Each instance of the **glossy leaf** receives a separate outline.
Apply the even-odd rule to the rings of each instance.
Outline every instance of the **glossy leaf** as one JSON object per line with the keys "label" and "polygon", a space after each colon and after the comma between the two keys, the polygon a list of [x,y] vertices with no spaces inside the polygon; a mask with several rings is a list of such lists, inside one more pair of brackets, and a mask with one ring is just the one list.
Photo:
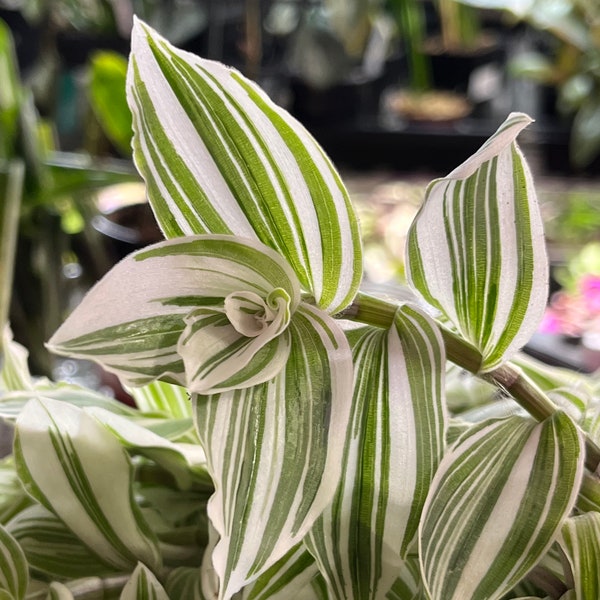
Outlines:
{"label": "glossy leaf", "polygon": [[[299,285],[293,272],[279,255],[260,243],[231,237],[206,235],[183,238],[158,243],[130,255],[113,268],[88,294],[49,341],[48,346],[54,352],[95,360],[133,386],[145,384],[159,378],[186,386],[190,392],[210,393],[259,383],[273,377],[285,362],[289,348],[289,338],[285,329],[300,299]],[[237,302],[240,293],[250,294],[257,304],[251,313]],[[240,315],[252,319],[254,329],[250,332]]]}
{"label": "glossy leaf", "polygon": [[341,473],[343,448],[350,411],[352,378],[351,352],[344,334],[333,320],[320,310],[301,304],[290,323],[291,353],[285,366],[275,378],[264,384],[215,396],[200,396],[195,398],[198,433],[204,447],[216,492],[209,502],[208,514],[220,538],[212,555],[212,564],[220,580],[220,599],[225,600],[265,572],[301,540],[333,496]]}
{"label": "glossy leaf", "polygon": [[571,420],[564,413],[559,412],[539,424],[520,417],[486,422],[473,428],[444,458],[435,477],[424,509],[419,531],[422,572],[430,596],[435,599],[460,600],[499,599],[532,569],[552,544],[574,505],[583,473],[583,451],[582,436]]}
{"label": "glossy leaf", "polygon": [[230,234],[259,240],[285,257],[305,289],[315,297],[318,305],[333,314],[352,302],[362,276],[361,249],[357,221],[347,193],[338,175],[323,151],[305,129],[285,111],[274,104],[263,91],[236,71],[173,47],[148,26],[136,19],[132,36],[132,52],[128,76],[128,97],[134,124],[134,160],[147,185],[149,197],[158,221],[167,237],[206,233]]}
{"label": "glossy leaf", "polygon": [[16,422],[15,457],[19,476],[30,493],[47,508],[56,514],[78,538],[107,564],[119,569],[129,569],[141,559],[152,566],[159,566],[161,561],[155,537],[142,516],[133,498],[132,481],[133,469],[125,451],[115,438],[91,416],[80,409],[60,401],[35,399],[26,405]]}
{"label": "glossy leaf", "polygon": [[0,591],[5,591],[14,600],[23,600],[26,592],[29,578],[27,561],[23,552],[19,544],[15,539],[5,528],[0,525]]}
{"label": "glossy leaf", "polygon": [[125,586],[120,596],[119,600],[169,600],[169,597],[155,575],[142,563],[138,563],[129,580]]}
{"label": "glossy leaf", "polygon": [[562,534],[559,541],[571,570],[568,580],[572,581],[575,592],[575,597],[579,599],[600,598],[600,512],[591,512],[569,518],[562,527]]}
{"label": "glossy leaf", "polygon": [[531,174],[523,156],[515,141],[519,132],[532,121],[522,113],[513,113],[479,151],[445,178],[436,180],[428,186],[425,200],[408,234],[406,263],[408,279],[428,302],[441,311],[467,340],[483,354],[481,371],[492,370],[508,359],[527,342],[538,326],[545,309],[547,298],[548,264],[544,243],[542,223]]}
{"label": "glossy leaf", "polygon": [[329,585],[331,598],[365,600],[386,597],[402,568],[403,560],[414,544],[421,512],[430,484],[444,451],[447,420],[443,397],[445,358],[443,342],[438,328],[432,320],[413,305],[399,307],[391,330],[368,328],[349,331],[355,367],[354,393],[351,424],[348,429],[343,461],[344,466],[340,486],[334,500],[319,519],[309,534],[307,543]]}

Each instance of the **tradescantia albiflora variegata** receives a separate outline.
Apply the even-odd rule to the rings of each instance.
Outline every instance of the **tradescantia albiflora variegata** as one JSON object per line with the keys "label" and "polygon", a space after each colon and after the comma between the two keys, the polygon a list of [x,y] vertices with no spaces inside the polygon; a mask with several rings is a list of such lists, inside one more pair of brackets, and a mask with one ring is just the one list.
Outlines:
{"label": "tradescantia albiflora variegata", "polygon": [[[138,407],[130,409],[89,390],[29,378],[21,350],[9,339],[0,383],[2,415],[16,422],[14,464],[4,469],[29,492],[23,507],[3,519],[0,536],[0,588],[7,598],[27,598],[40,588],[52,598],[82,597],[81,580],[122,598],[317,599],[479,600],[534,597],[571,598],[598,597],[599,524],[600,494],[594,477],[600,416],[585,377],[549,372],[525,360],[518,352],[537,328],[547,297],[548,270],[541,220],[529,167],[514,140],[531,119],[513,112],[476,154],[444,178],[432,182],[408,236],[406,264],[414,301],[383,300],[361,293],[361,243],[356,215],[340,177],[319,146],[301,125],[238,72],[174,48],[143,22],[135,21],[126,91],[134,122],[133,157],[166,240],[129,255],[100,281],[48,342],[53,352],[97,361],[130,388]],[[463,415],[449,409],[449,390],[468,396],[468,378],[447,360],[502,388],[504,398]],[[564,570],[556,565],[560,551],[566,558]]]}

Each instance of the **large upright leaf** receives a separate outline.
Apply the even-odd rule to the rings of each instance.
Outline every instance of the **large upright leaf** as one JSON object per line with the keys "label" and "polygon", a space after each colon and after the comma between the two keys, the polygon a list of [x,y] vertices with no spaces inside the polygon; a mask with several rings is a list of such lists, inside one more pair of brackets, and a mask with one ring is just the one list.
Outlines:
{"label": "large upright leaf", "polygon": [[323,151],[303,127],[285,111],[274,104],[263,91],[236,71],[174,48],[148,26],[136,19],[132,36],[132,49],[128,77],[128,99],[133,114],[135,163],[147,183],[149,197],[158,220],[167,237],[204,233],[228,233],[258,239],[286,257],[304,287],[315,296],[318,306],[333,314],[351,303],[362,276],[360,241],[356,219],[347,193],[338,175]]}
{"label": "large upright leaf", "polygon": [[148,383],[159,377],[185,386],[191,391],[209,393],[262,382],[276,374],[286,359],[289,348],[289,337],[285,329],[300,299],[299,284],[292,270],[280,255],[258,242],[220,235],[205,235],[180,238],[158,243],[130,255],[113,268],[89,293],[49,341],[48,346],[54,352],[95,360],[133,386]]}
{"label": "large upright leaf", "polygon": [[445,456],[435,477],[424,509],[419,531],[422,572],[431,598],[435,600],[495,600],[502,597],[533,568],[557,537],[576,500],[583,473],[584,450],[581,434],[567,415],[557,411],[553,416],[539,423],[517,416],[502,420],[489,421],[475,427]]}
{"label": "large upright leaf", "polygon": [[386,598],[399,573],[416,536],[419,519],[429,486],[442,456],[445,444],[446,416],[443,400],[445,353],[440,332],[433,321],[414,306],[405,305],[398,308],[393,325],[389,330],[366,328],[349,332],[355,367],[354,393],[351,425],[348,429],[344,454],[342,479],[334,500],[319,519],[309,534],[307,543],[329,585],[331,598],[362,600]]}
{"label": "large upright leaf", "polygon": [[156,540],[133,498],[133,469],[124,449],[112,435],[90,415],[71,405],[48,399],[34,399],[24,408],[16,422],[15,455],[19,475],[30,493],[64,522],[69,529],[105,563],[118,569],[130,569],[139,559],[154,567],[160,567],[161,561]]}
{"label": "large upright leaf", "polygon": [[215,483],[215,493],[208,504],[208,514],[220,538],[212,555],[213,566],[220,580],[219,599],[226,600],[244,586],[256,579],[301,540],[333,496],[341,473],[344,442],[348,425],[352,392],[352,367],[350,347],[343,333],[332,319],[317,309],[302,304],[291,321],[292,350],[284,369],[272,380],[260,385],[215,396],[200,396],[195,399],[198,432],[206,453],[209,470]]}
{"label": "large upright leaf", "polygon": [[530,171],[514,139],[532,120],[522,113],[513,113],[479,151],[446,177],[432,182],[427,189],[426,198],[408,234],[406,265],[409,280],[428,302],[440,310],[469,342],[483,354],[482,371],[492,370],[510,357],[527,342],[539,325],[547,300],[548,263],[545,250],[542,223]]}

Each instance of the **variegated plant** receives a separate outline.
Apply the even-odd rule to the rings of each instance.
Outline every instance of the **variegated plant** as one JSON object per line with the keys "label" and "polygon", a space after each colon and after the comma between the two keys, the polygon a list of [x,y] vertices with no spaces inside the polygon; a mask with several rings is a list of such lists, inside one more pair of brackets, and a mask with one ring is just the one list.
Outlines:
{"label": "variegated plant", "polygon": [[[73,598],[267,600],[301,599],[486,600],[505,598],[600,598],[599,398],[594,379],[542,368],[518,353],[537,327],[547,296],[548,265],[532,176],[515,140],[530,118],[512,113],[482,148],[448,176],[431,184],[408,237],[407,270],[413,301],[382,299],[361,293],[361,241],[353,207],[335,168],[304,128],[238,72],[174,48],[140,21],[135,23],[127,86],[134,127],[134,158],[166,240],[130,255],[95,286],[48,343],[53,352],[98,362],[129,388],[138,408],[130,408],[93,391],[29,376],[25,352],[4,332],[0,376],[0,415],[15,425],[14,453],[0,464],[0,599]],[[460,395],[462,409],[450,400]]]}

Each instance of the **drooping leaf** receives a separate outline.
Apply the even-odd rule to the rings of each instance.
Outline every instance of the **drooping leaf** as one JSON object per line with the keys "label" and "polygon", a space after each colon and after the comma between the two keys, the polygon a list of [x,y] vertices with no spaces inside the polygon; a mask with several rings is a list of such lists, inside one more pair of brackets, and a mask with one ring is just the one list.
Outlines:
{"label": "drooping leaf", "polygon": [[344,334],[334,321],[319,309],[301,304],[290,324],[292,350],[285,366],[277,376],[264,384],[215,396],[200,396],[195,398],[198,433],[204,447],[216,491],[209,503],[208,514],[220,538],[212,556],[212,564],[220,580],[220,599],[226,600],[243,587],[259,577],[300,541],[333,496],[341,473],[343,448],[350,411],[352,376],[351,352]]}
{"label": "drooping leaf", "polygon": [[203,480],[208,480],[205,470],[206,460],[203,450],[199,445],[187,444],[176,444],[125,418],[100,408],[91,407],[84,410],[110,431],[113,436],[125,447],[131,452],[143,455],[164,467],[174,478],[181,489],[188,489],[196,477]]}
{"label": "drooping leaf", "polygon": [[147,184],[149,196],[158,221],[167,237],[206,233],[232,234],[257,239],[287,258],[301,283],[316,299],[319,306],[331,313],[341,310],[353,300],[362,276],[360,240],[356,218],[347,193],[338,175],[323,151],[305,129],[285,111],[275,105],[261,89],[234,70],[176,49],[141,21],[136,20],[132,35],[132,52],[128,76],[128,97],[134,124],[134,159]]}
{"label": "drooping leaf", "polygon": [[443,454],[447,421],[443,400],[445,354],[441,334],[433,321],[417,308],[407,304],[398,309],[393,325],[389,330],[366,328],[349,332],[355,367],[354,393],[351,425],[348,429],[344,455],[342,479],[335,498],[309,533],[307,543],[329,585],[331,598],[363,600],[385,598],[397,578],[405,558],[415,539],[420,515],[431,481]]}
{"label": "drooping leaf", "polygon": [[39,504],[35,504],[22,511],[7,524],[6,528],[20,544],[30,566],[38,572],[47,574],[51,579],[78,578],[93,576],[101,577],[116,571],[102,561],[78,539],[54,513]]}
{"label": "drooping leaf", "polygon": [[[285,362],[290,346],[285,328],[300,299],[299,284],[293,272],[280,255],[258,242],[217,235],[180,238],[158,243],[130,255],[113,268],[89,293],[49,341],[48,346],[53,352],[95,360],[133,386],[145,384],[159,378],[186,386],[189,391],[209,393],[260,383],[273,377]],[[247,308],[227,301],[237,298],[240,292],[250,294],[259,304],[252,314],[254,329],[249,332],[241,316],[248,317]]]}
{"label": "drooping leaf", "polygon": [[16,422],[15,457],[19,476],[30,493],[47,508],[56,514],[78,538],[107,564],[119,569],[129,569],[141,559],[147,564],[159,567],[161,561],[155,537],[144,520],[133,498],[132,479],[132,466],[124,449],[108,430],[82,410],[60,401],[35,399],[26,405]]}
{"label": "drooping leaf", "polygon": [[576,599],[600,598],[600,512],[590,512],[567,519],[563,526],[559,542],[566,557],[571,570],[568,580],[572,581]]}
{"label": "drooping leaf", "polygon": [[169,597],[164,589],[152,571],[142,563],[138,564],[124,588],[118,600],[169,600]]}
{"label": "drooping leaf", "polygon": [[571,420],[561,411],[540,423],[520,417],[491,421],[476,426],[445,456],[435,477],[424,509],[419,531],[422,572],[430,597],[448,600],[495,600],[500,598],[532,569],[552,544],[575,503],[583,472],[583,455],[582,436]]}
{"label": "drooping leaf", "polygon": [[94,112],[107,136],[115,145],[124,156],[129,156],[131,152],[132,124],[131,112],[128,106],[126,96],[127,60],[116,52],[98,51],[91,57],[89,68],[88,96]]}
{"label": "drooping leaf", "polygon": [[24,553],[19,544],[15,539],[5,528],[0,525],[0,591],[5,591],[12,600],[24,600],[29,579],[28,566]]}
{"label": "drooping leaf", "polygon": [[532,121],[522,113],[513,113],[479,151],[446,177],[432,182],[427,189],[426,198],[408,234],[406,265],[409,280],[428,302],[441,311],[466,339],[480,351],[483,357],[481,371],[492,370],[508,359],[527,342],[539,325],[547,300],[548,264],[544,243],[542,222],[529,168],[515,140],[519,132]]}

